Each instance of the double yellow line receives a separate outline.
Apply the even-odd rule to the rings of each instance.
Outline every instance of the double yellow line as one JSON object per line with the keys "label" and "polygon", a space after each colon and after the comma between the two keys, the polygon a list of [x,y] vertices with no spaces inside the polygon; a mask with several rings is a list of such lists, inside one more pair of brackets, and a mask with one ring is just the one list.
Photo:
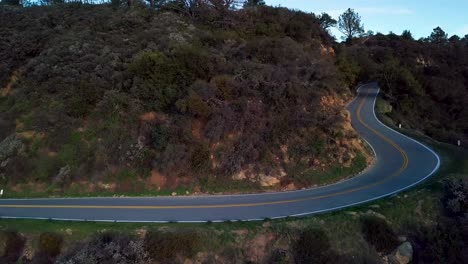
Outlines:
{"label": "double yellow line", "polygon": [[221,208],[246,207],[251,207],[272,205],[285,204],[316,200],[350,193],[370,188],[382,184],[399,175],[407,168],[409,160],[404,150],[398,145],[371,127],[362,120],[361,112],[368,94],[363,98],[356,112],[358,120],[361,124],[382,139],[387,142],[400,152],[404,161],[401,167],[393,174],[377,182],[359,187],[335,193],[317,196],[295,199],[275,201],[252,203],[227,204],[209,205],[183,205],[165,206],[161,205],[157,206],[136,206],[114,205],[116,206],[108,205],[46,205],[8,204],[0,205],[0,208],[36,208],[59,209],[198,209]]}

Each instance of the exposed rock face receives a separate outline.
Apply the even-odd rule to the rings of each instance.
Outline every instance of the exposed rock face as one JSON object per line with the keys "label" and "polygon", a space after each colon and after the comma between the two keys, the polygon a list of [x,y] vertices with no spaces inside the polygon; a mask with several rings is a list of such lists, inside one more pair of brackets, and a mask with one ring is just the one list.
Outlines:
{"label": "exposed rock face", "polygon": [[388,257],[388,263],[393,264],[406,264],[411,262],[413,255],[413,248],[410,242],[404,242],[390,255]]}
{"label": "exposed rock face", "polygon": [[242,170],[241,172],[240,170],[240,172],[233,175],[232,178],[234,180],[243,180],[247,178],[246,173],[246,172]]}
{"label": "exposed rock face", "polygon": [[59,184],[63,184],[69,180],[71,175],[71,167],[67,165],[67,166],[60,168],[59,173],[55,176],[54,181],[54,183]]}
{"label": "exposed rock face", "polygon": [[259,182],[262,187],[270,187],[276,185],[280,183],[280,180],[277,178],[269,175],[261,174],[259,176]]}
{"label": "exposed rock face", "polygon": [[24,148],[24,146],[20,139],[17,138],[16,135],[10,135],[10,136],[4,139],[0,144],[0,169],[6,167],[9,162],[10,158],[14,156],[18,153],[22,151]]}
{"label": "exposed rock face", "polygon": [[253,182],[257,182],[263,187],[269,187],[274,186],[279,184],[281,180],[280,179],[288,175],[287,174],[282,168],[270,174],[261,173],[257,174],[252,172],[251,173],[252,167],[249,168],[241,171],[233,175],[232,174],[232,179],[235,180],[245,180],[247,179]]}

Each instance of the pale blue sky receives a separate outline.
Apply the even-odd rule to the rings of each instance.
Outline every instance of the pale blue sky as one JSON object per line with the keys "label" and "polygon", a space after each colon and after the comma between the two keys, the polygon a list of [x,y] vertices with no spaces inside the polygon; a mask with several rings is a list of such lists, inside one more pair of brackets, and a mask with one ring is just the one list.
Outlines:
{"label": "pale blue sky", "polygon": [[[276,6],[281,5],[281,6],[318,14],[325,12],[329,14],[336,19],[342,12],[348,8],[352,8],[360,14],[366,30],[371,30],[375,32],[387,33],[390,31],[399,34],[406,29],[410,30],[415,38],[425,37],[429,36],[434,27],[440,26],[449,36],[456,34],[462,37],[468,33],[468,0],[402,0],[316,0],[264,0],[269,5]],[[336,29],[332,29],[332,33],[339,37],[340,35]]]}

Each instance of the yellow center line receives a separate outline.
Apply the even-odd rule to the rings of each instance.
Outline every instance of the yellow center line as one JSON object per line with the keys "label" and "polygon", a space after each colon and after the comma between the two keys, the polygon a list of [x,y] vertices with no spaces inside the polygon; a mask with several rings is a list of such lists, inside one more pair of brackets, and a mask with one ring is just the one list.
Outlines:
{"label": "yellow center line", "polygon": [[35,208],[64,209],[197,209],[220,208],[245,207],[249,207],[284,204],[293,203],[316,200],[342,195],[366,189],[382,184],[399,175],[407,168],[409,161],[407,155],[403,149],[393,141],[389,139],[379,132],[372,128],[362,120],[361,113],[367,94],[363,98],[356,112],[358,120],[361,124],[398,150],[402,156],[404,161],[401,167],[393,174],[377,182],[359,187],[347,190],[329,194],[317,196],[295,199],[275,201],[252,203],[227,204],[211,205],[182,205],[166,206],[162,205],[158,206],[136,206],[114,205],[116,206],[108,205],[30,205],[24,204],[25,205],[17,204],[19,205],[10,204],[0,205],[0,208]]}

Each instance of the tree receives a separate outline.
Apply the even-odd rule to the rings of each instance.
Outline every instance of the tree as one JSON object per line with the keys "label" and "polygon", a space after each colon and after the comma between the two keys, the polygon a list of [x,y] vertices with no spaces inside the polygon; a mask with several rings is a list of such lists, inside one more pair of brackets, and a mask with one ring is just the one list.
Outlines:
{"label": "tree", "polygon": [[357,12],[350,8],[349,8],[341,15],[340,16],[338,22],[338,29],[345,35],[346,39],[347,42],[351,41],[354,37],[358,36],[364,32],[364,27],[361,23],[361,18]]}
{"label": "tree", "polygon": [[243,6],[246,7],[263,6],[265,5],[265,1],[261,0],[249,0],[245,1]]}
{"label": "tree", "polygon": [[326,13],[322,13],[322,14],[318,16],[319,21],[321,26],[324,30],[327,30],[328,28],[336,26],[337,22],[336,20],[331,17],[331,16]]}
{"label": "tree", "polygon": [[408,30],[404,30],[401,35],[402,38],[408,40],[414,40],[414,39],[411,32]]}
{"label": "tree", "polygon": [[4,0],[0,2],[0,5],[9,5],[22,6],[23,4],[23,0]]}
{"label": "tree", "polygon": [[458,35],[454,35],[452,36],[448,39],[450,43],[455,44],[459,43],[461,40],[461,39]]}
{"label": "tree", "polygon": [[441,45],[447,42],[448,34],[439,27],[435,27],[437,28],[434,28],[432,33],[431,34],[428,39],[429,41],[438,45]]}

